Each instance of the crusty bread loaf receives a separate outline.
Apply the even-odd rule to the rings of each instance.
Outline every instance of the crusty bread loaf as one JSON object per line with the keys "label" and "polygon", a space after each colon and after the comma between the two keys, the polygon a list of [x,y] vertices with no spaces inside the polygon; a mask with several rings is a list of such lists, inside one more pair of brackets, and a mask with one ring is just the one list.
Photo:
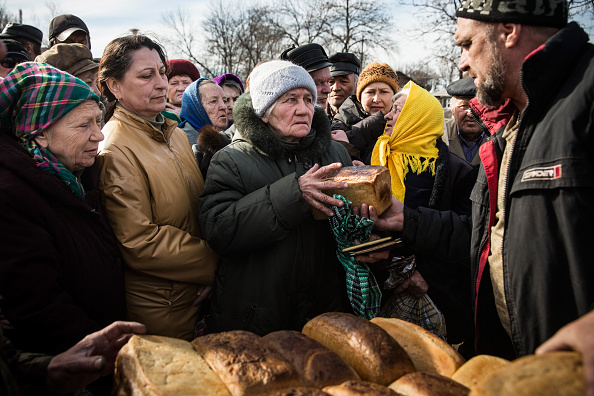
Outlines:
{"label": "crusty bread loaf", "polygon": [[378,383],[382,385],[388,385],[401,376],[415,371],[414,365],[402,347],[380,327],[362,318],[347,313],[331,312],[317,316],[306,324],[301,332],[316,340],[335,352],[358,373],[362,380]]}
{"label": "crusty bread loaf", "polygon": [[439,337],[419,326],[403,320],[392,318],[382,318],[376,317],[370,321],[376,324],[382,328],[396,340],[405,350],[415,366],[417,371],[443,375],[449,377],[465,362],[465,359],[446,342]]}
{"label": "crusty bread loaf", "polygon": [[375,396],[398,396],[398,393],[384,386],[366,381],[357,380],[355,381],[348,381],[341,384],[327,387],[322,389],[327,393],[334,396],[360,396],[364,395]]}
{"label": "crusty bread loaf", "polygon": [[280,389],[304,386],[293,366],[277,352],[268,345],[262,338],[251,332],[237,330],[227,332],[211,334],[196,338],[192,343],[205,359],[234,396],[243,395],[254,395],[267,394]]}
{"label": "crusty bread loaf", "polygon": [[456,372],[450,377],[454,380],[471,389],[472,389],[485,378],[501,367],[510,363],[508,360],[489,355],[478,355],[469,360],[456,370]]}
{"label": "crusty bread loaf", "polygon": [[463,385],[447,377],[437,374],[433,374],[422,372],[417,372],[403,376],[388,386],[389,388],[404,396],[465,396],[469,394],[470,390]]}
{"label": "crusty bread loaf", "polygon": [[189,342],[173,338],[147,335],[143,336],[134,335],[120,351],[117,356],[114,382],[114,395],[126,396],[189,395],[200,395],[205,394],[226,396],[231,395],[226,387],[198,352],[197,353]]}
{"label": "crusty bread loaf", "polygon": [[302,333],[295,331],[286,330],[270,333],[262,338],[268,343],[293,365],[306,385],[318,388],[342,383],[349,380],[359,380],[360,378],[353,368],[346,364],[342,358],[332,351],[317,341],[309,337]]}
{"label": "crusty bread loaf", "polygon": [[312,387],[299,387],[297,388],[283,389],[270,394],[269,396],[328,396],[329,394],[325,392],[320,389]]}
{"label": "crusty bread loaf", "polygon": [[533,395],[542,396],[583,396],[585,392],[585,384],[581,354],[574,352],[563,351],[548,353],[541,355],[529,355],[515,360],[501,367],[471,389],[470,396],[502,396],[506,395],[523,396]]}
{"label": "crusty bread loaf", "polygon": [[[349,184],[348,188],[344,189],[328,190],[324,191],[327,195],[340,194],[353,203],[353,206],[359,207],[364,203],[374,207],[379,215],[391,205],[391,180],[388,168],[382,166],[370,165],[363,166],[348,166],[340,169],[325,176],[322,180],[337,182],[345,182]],[[321,219],[328,217],[318,210],[314,210],[314,218]]]}

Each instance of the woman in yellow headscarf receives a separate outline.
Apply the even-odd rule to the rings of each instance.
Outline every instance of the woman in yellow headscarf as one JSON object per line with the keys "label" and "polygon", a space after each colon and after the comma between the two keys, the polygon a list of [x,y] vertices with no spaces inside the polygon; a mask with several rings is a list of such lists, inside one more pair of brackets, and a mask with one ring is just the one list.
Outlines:
{"label": "woman in yellow headscarf", "polygon": [[414,193],[418,195],[419,189],[431,191],[436,171],[436,164],[439,152],[436,142],[443,134],[444,117],[442,108],[438,100],[426,90],[410,81],[403,89],[393,97],[392,109],[385,117],[387,124],[383,135],[379,137],[374,147],[371,160],[371,165],[381,165],[389,168],[391,176],[393,194],[399,201],[404,202],[409,182],[404,183],[410,171],[414,173],[412,184],[416,185]]}

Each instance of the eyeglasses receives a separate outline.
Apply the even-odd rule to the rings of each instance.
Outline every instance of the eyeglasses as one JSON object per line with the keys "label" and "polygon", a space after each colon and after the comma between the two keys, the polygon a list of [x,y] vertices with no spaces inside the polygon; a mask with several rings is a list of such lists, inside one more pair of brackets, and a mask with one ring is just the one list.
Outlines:
{"label": "eyeglasses", "polygon": [[2,67],[10,69],[15,67],[15,66],[23,61],[23,60],[19,58],[10,57],[6,57],[0,60],[0,64]]}

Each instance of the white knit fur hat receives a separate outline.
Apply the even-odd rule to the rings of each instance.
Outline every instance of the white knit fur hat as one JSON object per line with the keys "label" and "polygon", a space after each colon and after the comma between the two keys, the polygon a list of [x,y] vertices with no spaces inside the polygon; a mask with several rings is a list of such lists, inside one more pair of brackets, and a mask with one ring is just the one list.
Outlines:
{"label": "white knit fur hat", "polygon": [[270,106],[280,97],[285,93],[296,88],[304,88],[309,90],[313,96],[313,103],[315,104],[317,100],[317,91],[315,83],[307,71],[303,68],[288,61],[274,60],[262,64],[253,69],[250,75],[249,89],[255,114],[260,118]]}

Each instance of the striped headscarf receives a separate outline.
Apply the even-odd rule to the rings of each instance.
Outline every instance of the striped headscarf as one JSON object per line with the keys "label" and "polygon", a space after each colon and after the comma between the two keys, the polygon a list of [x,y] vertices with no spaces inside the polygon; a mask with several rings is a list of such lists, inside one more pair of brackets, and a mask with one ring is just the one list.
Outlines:
{"label": "striped headscarf", "polygon": [[70,111],[87,100],[91,99],[99,103],[100,99],[84,82],[69,74],[54,68],[49,65],[30,62],[19,64],[0,84],[0,123],[2,127],[3,133],[12,133],[17,136],[22,144],[31,154],[38,167],[48,173],[56,175],[79,197],[84,198],[84,191],[79,179],[64,167],[62,163],[50,152],[49,148],[43,148],[36,143],[35,138],[40,132],[54,124],[62,117]]}

